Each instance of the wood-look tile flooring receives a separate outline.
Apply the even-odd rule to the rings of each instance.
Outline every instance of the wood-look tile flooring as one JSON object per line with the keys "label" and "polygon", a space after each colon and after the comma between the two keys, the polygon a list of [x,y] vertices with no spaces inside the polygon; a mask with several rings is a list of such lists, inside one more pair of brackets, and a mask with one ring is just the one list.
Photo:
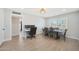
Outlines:
{"label": "wood-look tile flooring", "polygon": [[79,51],[79,40],[73,39],[67,39],[64,43],[64,40],[56,40],[53,38],[46,37],[42,35],[38,35],[38,36],[35,37],[37,38],[31,38],[33,39],[29,38],[28,39],[22,38],[20,36],[20,39],[17,35],[17,37],[13,37],[12,40],[4,42],[0,47],[0,51]]}

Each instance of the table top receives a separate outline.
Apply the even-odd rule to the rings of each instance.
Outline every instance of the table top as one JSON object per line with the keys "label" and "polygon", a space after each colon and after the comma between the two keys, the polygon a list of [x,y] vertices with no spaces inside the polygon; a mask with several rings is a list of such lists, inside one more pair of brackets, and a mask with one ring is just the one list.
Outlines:
{"label": "table top", "polygon": [[30,31],[30,29],[26,29],[23,31]]}
{"label": "table top", "polygon": [[64,30],[62,29],[56,29],[52,31],[59,32],[64,32]]}

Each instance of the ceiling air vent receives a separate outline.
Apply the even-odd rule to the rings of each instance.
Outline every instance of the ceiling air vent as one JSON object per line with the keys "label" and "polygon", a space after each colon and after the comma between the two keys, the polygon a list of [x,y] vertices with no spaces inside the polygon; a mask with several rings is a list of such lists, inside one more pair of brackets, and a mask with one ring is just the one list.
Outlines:
{"label": "ceiling air vent", "polygon": [[18,12],[13,11],[12,13],[14,14],[21,15],[21,14],[22,13]]}

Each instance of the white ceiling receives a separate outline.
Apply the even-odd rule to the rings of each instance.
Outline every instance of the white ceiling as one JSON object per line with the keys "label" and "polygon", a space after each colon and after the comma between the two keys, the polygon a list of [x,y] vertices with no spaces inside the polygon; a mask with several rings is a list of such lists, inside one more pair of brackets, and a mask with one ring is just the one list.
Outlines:
{"label": "white ceiling", "polygon": [[46,13],[45,14],[41,14],[40,12],[40,8],[22,8],[24,9],[19,8],[15,8],[12,10],[19,11],[29,14],[35,15],[35,16],[48,17],[54,16],[67,13],[74,12],[79,10],[79,8],[48,8],[44,9],[46,10]]}

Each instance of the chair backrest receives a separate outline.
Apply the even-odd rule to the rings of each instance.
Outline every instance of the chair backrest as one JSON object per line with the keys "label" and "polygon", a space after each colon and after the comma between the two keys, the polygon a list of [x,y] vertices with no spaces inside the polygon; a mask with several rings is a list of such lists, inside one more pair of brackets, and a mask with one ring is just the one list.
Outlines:
{"label": "chair backrest", "polygon": [[43,30],[43,32],[47,32],[48,30],[49,29],[45,27]]}
{"label": "chair backrest", "polygon": [[66,35],[67,29],[65,29],[64,33],[64,37]]}
{"label": "chair backrest", "polygon": [[60,28],[53,28],[55,30]]}
{"label": "chair backrest", "polygon": [[30,29],[30,33],[28,34],[32,35],[35,35],[36,33],[37,27],[33,27]]}
{"label": "chair backrest", "polygon": [[34,27],[33,31],[34,29],[33,33],[35,36],[37,28],[38,27]]}
{"label": "chair backrest", "polygon": [[52,32],[54,30],[51,26],[48,30],[48,32]]}
{"label": "chair backrest", "polygon": [[53,30],[53,28],[51,27],[48,29]]}

